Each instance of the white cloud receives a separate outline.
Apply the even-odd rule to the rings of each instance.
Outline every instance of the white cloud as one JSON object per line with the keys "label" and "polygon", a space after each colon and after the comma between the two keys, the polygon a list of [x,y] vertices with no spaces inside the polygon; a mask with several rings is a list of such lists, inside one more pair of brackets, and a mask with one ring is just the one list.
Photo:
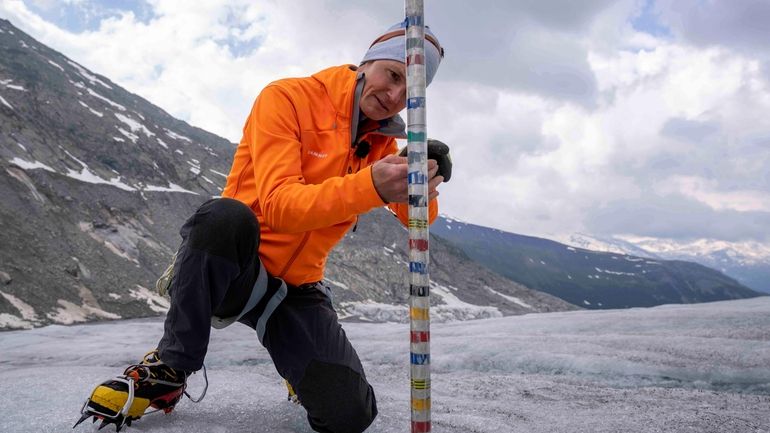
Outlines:
{"label": "white cloud", "polygon": [[[755,60],[717,48],[702,49],[661,42],[654,50],[590,52],[588,57],[600,91],[599,108],[591,110],[568,103],[547,102],[489,89],[486,110],[474,115],[479,106],[463,95],[477,93],[477,89],[455,92],[453,99],[466,116],[444,107],[438,117],[464,119],[448,131],[462,137],[461,128],[467,131],[459,143],[480,143],[460,153],[457,164],[470,164],[477,176],[457,176],[464,186],[449,193],[443,204],[453,207],[456,196],[458,212],[446,211],[470,220],[527,233],[559,233],[601,228],[601,221],[590,221],[596,214],[592,209],[617,203],[656,202],[686,197],[703,203],[715,212],[769,212],[770,191],[766,170],[770,153],[766,145],[770,136],[770,124],[756,117],[768,111],[768,95]],[[613,222],[610,231],[625,226],[625,230],[645,234],[647,228],[658,230],[668,219],[674,227],[681,227],[678,214],[660,215],[661,223],[652,224],[629,213],[619,216],[625,221]],[[672,139],[661,134],[672,119],[691,119],[714,127],[702,128],[702,137]],[[502,135],[509,138],[514,155],[495,162],[494,152]],[[682,182],[683,177],[706,171],[713,177],[704,183]],[[520,128],[529,130],[536,149],[532,151],[518,139]],[[765,237],[754,228],[740,231],[741,236]],[[707,225],[699,228],[704,236],[716,236]],[[729,237],[730,227],[719,228],[718,236]],[[765,137],[765,142],[752,144],[752,137]],[[727,226],[735,215],[723,213]],[[473,197],[471,206],[465,206],[469,197]]]}
{"label": "white cloud", "polygon": [[765,191],[739,190],[735,191],[723,191],[719,189],[719,184],[716,180],[712,180],[691,176],[673,176],[657,183],[654,188],[662,195],[674,193],[678,193],[696,200],[717,211],[726,210],[732,210],[740,212],[748,212],[755,211],[770,212],[770,195]]}
{"label": "white cloud", "polygon": [[[770,167],[770,91],[763,65],[768,55],[756,45],[756,31],[743,31],[737,37],[702,23],[718,23],[723,9],[710,3],[685,0],[681,5],[698,10],[679,28],[673,25],[675,2],[659,1],[653,11],[673,30],[671,35],[655,36],[635,29],[631,22],[647,11],[643,0],[574,2],[553,0],[538,2],[519,0],[482,8],[460,0],[426,4],[428,22],[447,50],[447,57],[428,95],[429,134],[452,145],[455,168],[452,182],[441,186],[442,212],[473,222],[534,235],[591,231],[612,234],[764,239],[762,224],[749,222],[769,220]],[[401,3],[376,0],[363,5],[331,0],[322,2],[233,0],[221,2],[148,1],[153,13],[141,20],[128,11],[103,19],[95,30],[71,34],[36,16],[19,0],[8,0],[0,4],[0,13],[40,40],[188,122],[236,141],[252,102],[263,86],[277,78],[309,74],[331,65],[358,61],[372,38],[404,14]],[[681,214],[690,212],[689,220],[715,221],[719,224],[692,224]]]}

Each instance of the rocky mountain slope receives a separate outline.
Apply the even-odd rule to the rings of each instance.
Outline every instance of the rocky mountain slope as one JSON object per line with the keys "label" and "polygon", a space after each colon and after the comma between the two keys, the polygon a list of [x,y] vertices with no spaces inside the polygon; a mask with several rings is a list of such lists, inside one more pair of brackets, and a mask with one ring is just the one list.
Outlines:
{"label": "rocky mountain slope", "polygon": [[[0,193],[3,199],[0,205],[0,329],[33,327],[48,324],[146,316],[164,312],[168,302],[150,290],[179,244],[178,228],[200,203],[220,193],[236,145],[174,118],[149,102],[32,39],[5,20],[0,20]],[[378,210],[363,218],[357,229],[332,253],[328,274],[341,315],[352,320],[406,320],[406,233],[385,210]],[[519,313],[575,309],[571,304],[495,275],[440,239],[432,242],[435,320],[492,317]]]}
{"label": "rocky mountain slope", "polygon": [[178,244],[177,226],[200,203],[220,191],[234,146],[225,140],[169,116],[166,112],[30,38],[6,21],[0,19],[0,191],[4,199],[0,208],[0,270],[4,283],[0,288],[0,326],[11,327],[146,315],[163,311],[164,301],[148,289]]}

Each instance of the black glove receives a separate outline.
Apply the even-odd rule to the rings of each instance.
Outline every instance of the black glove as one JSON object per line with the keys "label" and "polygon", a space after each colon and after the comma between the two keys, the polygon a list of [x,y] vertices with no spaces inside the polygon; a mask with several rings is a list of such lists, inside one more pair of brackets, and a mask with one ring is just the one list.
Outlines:
{"label": "black glove", "polygon": [[[452,163],[448,145],[438,140],[428,138],[427,142],[428,150],[428,159],[433,159],[437,161],[438,165],[438,175],[442,175],[444,179],[443,182],[447,182],[450,180],[452,169]],[[399,156],[407,157],[407,147],[404,147],[399,154]]]}

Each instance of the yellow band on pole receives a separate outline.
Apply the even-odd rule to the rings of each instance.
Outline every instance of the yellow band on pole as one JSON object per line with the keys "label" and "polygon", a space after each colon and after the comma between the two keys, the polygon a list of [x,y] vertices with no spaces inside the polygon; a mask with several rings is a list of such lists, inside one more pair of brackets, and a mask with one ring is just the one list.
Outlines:
{"label": "yellow band on pole", "polygon": [[410,311],[410,315],[411,319],[418,320],[428,320],[429,318],[429,309],[417,308],[411,308]]}
{"label": "yellow band on pole", "polygon": [[429,410],[431,407],[431,400],[429,399],[413,399],[412,402],[412,410],[420,411]]}

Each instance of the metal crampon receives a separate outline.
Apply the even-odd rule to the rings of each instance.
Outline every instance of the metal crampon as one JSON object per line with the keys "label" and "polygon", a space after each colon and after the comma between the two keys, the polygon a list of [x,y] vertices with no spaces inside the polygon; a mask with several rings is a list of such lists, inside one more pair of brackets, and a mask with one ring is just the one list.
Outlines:
{"label": "metal crampon", "polygon": [[[103,383],[96,388],[81,408],[81,418],[74,424],[73,429],[91,416],[93,424],[98,420],[102,421],[98,429],[100,430],[110,424],[115,424],[116,432],[120,432],[124,425],[130,426],[132,421],[139,418],[145,414],[145,410],[149,403],[147,399],[139,399],[145,401],[137,401],[134,394],[135,382],[132,377],[121,376]],[[120,393],[127,393],[126,401],[119,409],[115,411],[117,400],[115,396]],[[125,389],[115,389],[121,387]]]}
{"label": "metal crampon", "polygon": [[80,412],[81,418],[73,425],[73,429],[91,416],[94,422],[102,420],[99,429],[114,423],[117,433],[125,426],[130,426],[132,422],[148,414],[160,411],[169,414],[184,395],[196,403],[201,401],[205,395],[208,385],[205,365],[203,371],[205,385],[200,397],[194,398],[186,391],[188,372],[172,369],[160,361],[156,350],[148,353],[141,363],[129,366],[122,375],[104,382],[97,386],[83,405]]}

